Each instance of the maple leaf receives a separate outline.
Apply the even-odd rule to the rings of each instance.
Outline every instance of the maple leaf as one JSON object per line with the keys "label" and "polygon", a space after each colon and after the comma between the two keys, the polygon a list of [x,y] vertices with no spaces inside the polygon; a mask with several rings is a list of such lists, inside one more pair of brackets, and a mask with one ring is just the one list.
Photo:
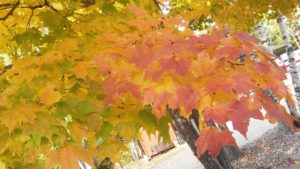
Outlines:
{"label": "maple leaf", "polygon": [[255,104],[264,108],[270,116],[274,117],[278,120],[281,120],[291,128],[295,128],[294,127],[293,121],[295,120],[295,117],[292,116],[287,113],[285,108],[282,105],[278,104],[274,104],[274,102],[272,99],[261,92],[256,92],[256,94],[254,96],[254,102]]}
{"label": "maple leaf", "polygon": [[180,75],[184,76],[187,72],[187,71],[191,64],[191,60],[187,58],[183,59],[180,59],[175,56],[173,57],[172,57],[168,59],[163,60],[161,64],[162,67],[167,70],[170,69],[176,70],[174,71]]}
{"label": "maple leaf", "polygon": [[50,106],[55,103],[60,100],[61,95],[58,91],[54,91],[55,85],[51,84],[48,83],[45,88],[44,88],[40,90],[38,95],[40,102],[41,103],[46,104],[44,105]]}
{"label": "maple leaf", "polygon": [[187,114],[189,114],[193,111],[191,110],[198,107],[199,97],[199,95],[192,87],[188,86],[179,86],[176,90],[176,96],[171,102],[170,106],[176,108],[176,106],[181,105],[184,109]]}
{"label": "maple leaf", "polygon": [[116,137],[113,137],[107,140],[99,146],[99,150],[102,150],[97,153],[99,155],[100,159],[101,160],[108,156],[113,161],[120,161],[121,156],[120,155],[120,151],[125,150],[127,149],[126,145],[120,142]]}
{"label": "maple leaf", "polygon": [[85,79],[88,74],[88,70],[91,68],[93,68],[93,65],[89,62],[80,62],[76,64],[73,68],[74,75],[79,78]]}
{"label": "maple leaf", "polygon": [[223,77],[218,77],[211,79],[207,85],[208,91],[210,93],[216,92],[219,89],[221,89],[225,91],[226,92],[231,92],[234,90],[239,93],[241,93],[248,94],[251,88],[252,90],[255,86],[255,84],[250,75],[249,74],[236,72],[232,76],[227,78]]}
{"label": "maple leaf", "polygon": [[88,129],[92,131],[99,131],[101,128],[103,122],[101,114],[97,113],[92,113],[94,114],[90,114],[87,118],[87,124],[86,124]]}
{"label": "maple leaf", "polygon": [[231,78],[232,79],[234,79],[235,83],[233,86],[234,90],[238,92],[239,93],[248,94],[250,90],[255,88],[255,84],[253,80],[250,75],[245,73],[241,73],[237,72],[238,73],[233,74]]}
{"label": "maple leaf", "polygon": [[68,125],[68,128],[70,132],[70,134],[72,138],[75,142],[80,143],[84,137],[85,138],[86,138],[91,146],[95,147],[95,141],[94,136],[95,138],[95,133],[91,130],[86,127],[85,125],[77,123],[76,123]]}
{"label": "maple leaf", "polygon": [[132,53],[131,61],[137,65],[137,66],[142,67],[146,67],[151,65],[148,64],[158,59],[157,55],[153,54],[152,48],[150,46],[146,45],[144,45],[143,48],[140,46],[130,47],[128,50],[134,51],[133,55]]}
{"label": "maple leaf", "polygon": [[232,122],[234,129],[238,130],[240,133],[246,137],[248,136],[246,136],[248,129],[250,118],[253,118],[262,120],[263,118],[262,114],[257,106],[250,106],[248,105],[253,105],[253,103],[251,103],[251,99],[244,97],[240,98],[242,99],[233,102],[230,106],[230,107],[232,110],[230,115],[229,118]]}
{"label": "maple leaf", "polygon": [[256,62],[255,64],[254,62],[253,68],[258,72],[264,75],[267,75],[269,73],[270,69],[270,66],[269,68],[268,63],[260,62]]}
{"label": "maple leaf", "polygon": [[211,93],[212,93],[218,90],[218,89],[222,89],[226,92],[231,92],[234,87],[235,81],[235,80],[231,78],[219,77],[215,77],[209,81],[207,85],[208,92]]}
{"label": "maple leaf", "polygon": [[59,120],[53,117],[49,114],[43,113],[36,113],[35,116],[35,120],[34,125],[28,124],[24,124],[22,127],[24,134],[28,135],[32,135],[33,133],[37,134],[37,133],[42,137],[44,137],[48,139],[51,139],[53,135],[59,132],[60,127],[59,127],[61,124]]}
{"label": "maple leaf", "polygon": [[242,41],[256,43],[258,42],[258,39],[254,36],[248,34],[244,32],[239,32],[241,33],[235,33],[234,36],[238,39]]}
{"label": "maple leaf", "polygon": [[190,68],[190,70],[192,73],[196,78],[204,76],[209,76],[215,73],[217,67],[217,63],[215,58],[211,58],[207,52],[202,52],[198,54],[196,60],[193,61],[192,64]]}
{"label": "maple leaf", "polygon": [[168,92],[164,91],[162,92],[158,92],[152,88],[148,88],[144,93],[144,99],[143,97],[144,103],[144,105],[149,105],[153,104],[152,106],[153,110],[152,111],[156,118],[159,119],[164,116],[166,115],[165,107],[166,107],[170,100],[172,96],[173,95]]}
{"label": "maple leaf", "polygon": [[216,46],[220,44],[219,38],[220,40],[220,35],[212,36],[206,35],[204,35],[197,39],[199,41],[197,42],[201,44],[201,47],[205,48],[212,47],[218,47]]}
{"label": "maple leaf", "polygon": [[116,79],[117,78],[111,77],[107,79],[106,80],[103,85],[103,88],[105,92],[109,93],[109,94],[104,100],[105,103],[113,103],[118,97],[121,93],[131,91],[131,92],[136,98],[140,98],[141,96],[138,86],[134,84],[127,81],[123,81],[121,82]]}
{"label": "maple leaf", "polygon": [[219,48],[215,51],[214,56],[218,59],[222,59],[220,58],[226,57],[230,60],[233,60],[239,57],[243,52],[243,50],[238,47],[222,47],[220,48]]}
{"label": "maple leaf", "polygon": [[212,120],[223,126],[225,126],[226,122],[230,120],[230,115],[229,113],[234,110],[226,104],[218,104],[216,105],[211,107],[207,107],[204,111],[203,113],[204,121],[207,122],[210,120]]}
{"label": "maple leaf", "polygon": [[79,168],[79,160],[86,162],[91,165],[92,164],[92,160],[93,158],[91,153],[85,150],[82,149],[80,144],[79,146],[70,144],[71,145],[68,145],[59,150],[54,150],[50,151],[47,155],[47,158],[45,166],[46,169],[52,169],[55,165],[59,165],[62,169],[72,169]]}
{"label": "maple leaf", "polygon": [[21,105],[16,106],[18,107],[13,107],[8,110],[0,115],[0,119],[1,123],[5,125],[9,130],[9,132],[11,132],[15,129],[19,127],[24,123],[34,124],[35,118],[35,112],[39,111],[40,109],[37,105],[31,104],[25,104]]}
{"label": "maple leaf", "polygon": [[[78,168],[78,159],[89,160],[84,156],[95,154],[83,150],[73,142],[78,143],[86,136],[91,142],[89,149],[96,145],[94,137],[103,138],[104,142],[97,145],[99,148],[97,154],[103,158],[110,155],[116,161],[121,149],[127,148],[120,141],[120,137],[128,141],[137,136],[137,132],[140,127],[153,131],[158,130],[168,141],[168,124],[171,120],[165,110],[167,105],[179,110],[180,115],[187,116],[192,108],[198,108],[201,113],[199,124],[203,127],[208,120],[212,120],[222,126],[231,119],[235,128],[246,134],[249,117],[261,118],[258,110],[264,107],[267,111],[265,118],[273,122],[280,119],[293,128],[292,120],[297,120],[285,112],[283,108],[262,94],[261,90],[266,88],[271,90],[279,99],[286,98],[292,100],[282,81],[286,78],[283,70],[278,68],[271,58],[272,56],[256,45],[255,39],[245,33],[241,33],[224,36],[222,31],[216,29],[208,30],[209,34],[194,37],[193,32],[188,29],[190,18],[196,18],[201,12],[204,16],[211,16],[220,29],[225,20],[232,32],[235,24],[240,30],[254,25],[256,21],[253,17],[258,13],[266,13],[270,5],[278,14],[293,9],[285,5],[289,3],[268,0],[264,1],[260,8],[246,0],[230,3],[230,9],[227,2],[214,0],[209,2],[205,1],[180,1],[172,3],[172,14],[167,17],[157,13],[157,8],[151,0],[143,1],[131,1],[126,4],[119,1],[98,1],[96,6],[86,8],[77,3],[65,4],[64,0],[57,0],[48,4],[47,8],[41,7],[35,8],[30,18],[30,12],[19,8],[44,5],[39,2],[22,2],[6,20],[1,20],[0,28],[3,34],[0,38],[1,53],[7,53],[14,67],[0,75],[0,100],[1,110],[0,119],[4,127],[0,131],[1,137],[5,137],[1,144],[0,152],[7,152],[7,148],[18,156],[11,159],[10,153],[1,153],[1,159],[12,168],[33,168],[25,164],[27,160],[33,163],[37,156],[49,151],[49,147],[58,147],[68,144],[60,150],[51,150],[46,164],[50,168],[59,163],[65,168]],[[231,135],[226,129],[223,133],[215,129],[204,129],[204,137],[198,140],[198,155],[209,149],[214,157],[222,145],[231,143]],[[42,103],[33,108],[26,108],[25,104],[31,104],[37,100]],[[245,59],[236,61],[242,52],[246,54]],[[253,12],[245,12],[241,6],[248,6]],[[71,9],[76,11],[76,15],[69,16],[67,12]],[[178,31],[178,26],[185,27],[185,31]],[[140,114],[146,107],[149,112]],[[257,59],[251,59],[250,54],[255,55]],[[248,94],[253,90],[254,96]],[[3,14],[12,10],[6,9]],[[94,70],[95,64],[99,71]]]}
{"label": "maple leaf", "polygon": [[195,143],[196,147],[196,151],[198,158],[202,155],[207,151],[209,152],[212,157],[212,158],[216,158],[216,157],[219,153],[223,145],[232,146],[236,146],[236,143],[232,135],[228,130],[220,131],[216,128],[212,127],[208,127],[208,128],[203,129],[200,131],[200,135],[198,139],[197,139]]}

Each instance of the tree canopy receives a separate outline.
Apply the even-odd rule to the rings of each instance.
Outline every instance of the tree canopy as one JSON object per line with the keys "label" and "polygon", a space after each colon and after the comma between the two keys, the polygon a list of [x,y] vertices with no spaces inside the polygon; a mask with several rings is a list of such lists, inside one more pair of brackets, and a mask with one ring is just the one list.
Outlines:
{"label": "tree canopy", "polygon": [[[284,98],[293,103],[287,88],[284,84],[285,72],[272,60],[273,56],[258,47],[256,38],[244,33],[233,33],[225,35],[219,30],[225,22],[233,30],[247,30],[260,14],[267,13],[271,8],[274,14],[290,14],[298,2],[284,3],[277,1],[252,2],[248,1],[170,1],[171,13],[165,16],[160,12],[164,2],[150,0],[142,1],[134,0],[104,1],[86,0],[77,1],[43,0],[35,1],[7,0],[0,3],[1,25],[0,48],[4,58],[9,58],[13,64],[3,63],[0,79],[0,165],[12,168],[52,168],[59,164],[62,168],[77,168],[79,159],[92,164],[93,156],[102,159],[108,156],[114,161],[118,160],[118,151],[126,149],[125,143],[139,136],[139,130],[142,126],[149,134],[159,130],[165,141],[168,141],[168,124],[172,121],[165,108],[179,109],[181,116],[188,117],[193,109],[200,111],[200,136],[196,143],[198,156],[208,150],[213,157],[217,155],[222,145],[234,145],[235,143],[228,129],[221,131],[206,123],[212,120],[219,126],[225,127],[226,121],[232,121],[234,128],[246,136],[250,118],[267,119],[272,122],[280,120],[292,128],[297,119],[287,113],[283,106],[275,102],[263,93],[264,90],[269,90],[280,99]],[[209,34],[196,36],[190,27],[190,20],[202,16],[214,19],[218,26],[209,30]],[[242,6],[252,9],[254,13],[247,13],[238,7]],[[264,117],[259,110],[265,109],[267,113]],[[232,21],[239,11],[241,15]],[[255,7],[257,3],[261,4],[261,8]]]}

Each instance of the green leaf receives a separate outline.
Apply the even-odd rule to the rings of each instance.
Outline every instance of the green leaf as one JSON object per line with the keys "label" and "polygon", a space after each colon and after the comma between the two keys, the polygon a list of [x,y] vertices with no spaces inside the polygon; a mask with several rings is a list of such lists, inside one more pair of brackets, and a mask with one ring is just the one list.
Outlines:
{"label": "green leaf", "polygon": [[21,98],[31,100],[36,96],[37,92],[36,90],[30,87],[29,86],[27,83],[24,83],[19,89],[16,93],[15,98],[17,99]]}
{"label": "green leaf", "polygon": [[40,159],[34,164],[28,164],[28,165],[21,167],[24,169],[45,169],[45,160],[44,159]]}
{"label": "green leaf", "polygon": [[35,132],[34,131],[31,135],[31,138],[35,144],[35,145],[39,146],[41,143],[41,135],[39,133]]}
{"label": "green leaf", "polygon": [[138,111],[138,115],[139,119],[140,119],[144,122],[150,125],[156,126],[158,123],[156,122],[158,122],[156,117],[152,114],[152,110],[149,106],[148,108],[146,108],[142,110],[139,113]]}
{"label": "green leaf", "polygon": [[169,123],[173,122],[172,121],[170,116],[168,115],[164,117],[162,117],[159,121],[158,126],[158,130],[160,134],[163,138],[164,142],[167,143],[171,142],[170,138],[169,129]]}
{"label": "green leaf", "polygon": [[100,132],[99,131],[96,135],[97,138],[101,138],[100,137],[104,140],[110,138],[112,136],[112,132],[114,128],[108,121],[105,121],[102,126]]}
{"label": "green leaf", "polygon": [[92,105],[89,101],[84,101],[80,102],[74,107],[77,112],[83,115],[86,115],[94,111],[94,109]]}
{"label": "green leaf", "polygon": [[64,73],[72,69],[75,64],[74,62],[70,60],[66,60],[59,68],[62,73]]}
{"label": "green leaf", "polygon": [[[56,34],[59,35],[65,32],[63,30],[68,28],[70,27],[70,23],[69,22],[66,18],[61,15],[57,14],[56,12],[50,11],[44,11],[46,12],[41,12],[39,15],[41,19],[44,23],[44,27],[48,27],[50,30],[51,31]],[[61,32],[58,32],[59,31]]]}
{"label": "green leaf", "polygon": [[52,114],[55,116],[62,118],[62,119],[69,114],[73,114],[74,111],[73,110],[69,102],[70,101],[65,101],[63,100],[56,103],[56,109],[54,113]]}

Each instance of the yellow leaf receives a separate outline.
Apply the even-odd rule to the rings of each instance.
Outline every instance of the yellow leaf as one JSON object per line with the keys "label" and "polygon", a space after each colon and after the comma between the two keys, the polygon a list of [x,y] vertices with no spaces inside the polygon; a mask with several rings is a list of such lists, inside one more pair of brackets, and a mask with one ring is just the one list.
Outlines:
{"label": "yellow leaf", "polygon": [[88,73],[88,69],[92,67],[93,65],[89,62],[80,62],[78,63],[73,67],[73,71],[76,77],[80,78],[85,79]]}
{"label": "yellow leaf", "polygon": [[7,169],[7,167],[6,163],[5,163],[1,161],[0,162],[0,169]]}
{"label": "yellow leaf", "polygon": [[111,157],[109,158],[113,161],[119,161],[120,159],[120,151],[129,149],[124,145],[126,144],[121,143],[119,140],[114,137],[112,138],[106,142],[105,142],[99,146],[99,150],[98,155],[99,153],[100,160],[102,160],[106,157]]}

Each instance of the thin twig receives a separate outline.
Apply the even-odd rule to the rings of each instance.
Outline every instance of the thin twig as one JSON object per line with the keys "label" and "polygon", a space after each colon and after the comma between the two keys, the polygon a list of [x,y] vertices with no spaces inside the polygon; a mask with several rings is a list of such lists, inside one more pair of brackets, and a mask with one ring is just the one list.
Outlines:
{"label": "thin twig", "polygon": [[31,9],[31,14],[29,18],[27,24],[26,29],[27,33],[30,29],[30,22],[32,18],[34,13],[34,9]]}
{"label": "thin twig", "polygon": [[54,7],[49,4],[48,0],[45,0],[44,3],[44,5],[48,7],[53,10],[53,11],[58,12],[58,10],[54,8]]}
{"label": "thin twig", "polygon": [[234,62],[228,60],[226,61],[232,65],[241,66],[246,65],[244,63],[240,63]]}

